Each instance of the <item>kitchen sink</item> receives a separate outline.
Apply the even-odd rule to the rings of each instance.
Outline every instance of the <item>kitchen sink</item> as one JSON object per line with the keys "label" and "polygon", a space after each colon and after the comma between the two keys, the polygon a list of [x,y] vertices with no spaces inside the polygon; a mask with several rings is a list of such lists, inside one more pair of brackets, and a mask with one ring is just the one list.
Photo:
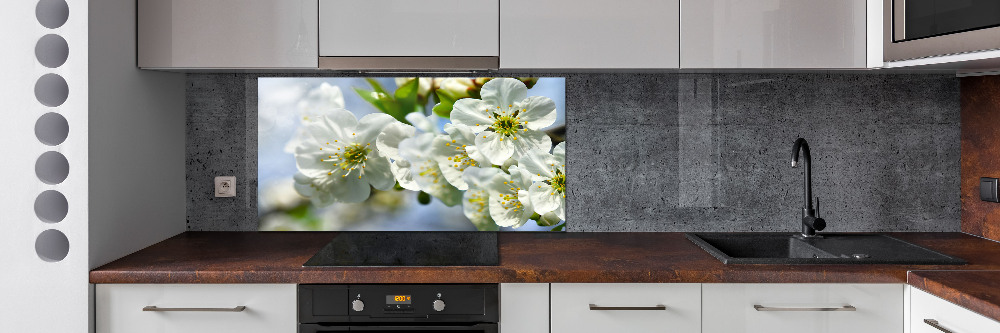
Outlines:
{"label": "kitchen sink", "polygon": [[886,235],[876,234],[825,234],[819,237],[803,237],[799,234],[787,233],[687,233],[687,238],[725,264],[903,264],[926,265],[959,265],[966,264],[965,260],[936,252]]}

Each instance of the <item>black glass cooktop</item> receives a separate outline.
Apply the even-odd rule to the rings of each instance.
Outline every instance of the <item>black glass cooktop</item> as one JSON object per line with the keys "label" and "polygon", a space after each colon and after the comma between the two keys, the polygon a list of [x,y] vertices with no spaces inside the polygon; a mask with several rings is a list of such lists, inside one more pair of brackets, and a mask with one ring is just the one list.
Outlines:
{"label": "black glass cooktop", "polygon": [[499,264],[497,232],[341,232],[328,244],[303,265],[307,267],[318,266],[494,266]]}

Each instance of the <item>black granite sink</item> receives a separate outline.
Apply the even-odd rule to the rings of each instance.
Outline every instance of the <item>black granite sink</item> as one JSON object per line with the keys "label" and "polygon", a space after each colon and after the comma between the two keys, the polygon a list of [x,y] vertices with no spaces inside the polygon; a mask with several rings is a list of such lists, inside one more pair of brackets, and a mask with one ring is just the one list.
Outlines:
{"label": "black granite sink", "polygon": [[889,236],[878,234],[826,234],[819,238],[800,238],[792,233],[687,233],[687,238],[725,264],[903,264],[926,265],[959,265],[966,264],[965,260],[943,254]]}

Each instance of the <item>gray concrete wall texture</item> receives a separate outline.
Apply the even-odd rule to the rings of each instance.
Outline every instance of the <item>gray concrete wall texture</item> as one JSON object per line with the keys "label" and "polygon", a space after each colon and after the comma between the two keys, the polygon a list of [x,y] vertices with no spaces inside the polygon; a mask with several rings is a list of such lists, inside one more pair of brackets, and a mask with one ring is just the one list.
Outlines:
{"label": "gray concrete wall texture", "polygon": [[[567,231],[798,231],[802,204],[802,170],[790,168],[792,142],[799,137],[807,138],[812,149],[813,192],[821,201],[821,214],[828,222],[828,231],[958,231],[960,227],[959,170],[960,157],[959,80],[949,75],[838,73],[776,74],[571,74],[566,76],[567,154]],[[189,74],[187,80],[188,230],[256,230],[256,74]],[[236,174],[238,198],[212,198],[212,177]]]}

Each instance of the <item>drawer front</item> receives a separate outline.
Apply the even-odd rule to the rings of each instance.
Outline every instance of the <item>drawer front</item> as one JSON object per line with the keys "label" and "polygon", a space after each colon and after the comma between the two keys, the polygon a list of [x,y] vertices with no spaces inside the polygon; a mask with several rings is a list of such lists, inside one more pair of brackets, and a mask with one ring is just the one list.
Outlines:
{"label": "drawer front", "polygon": [[[641,333],[651,332],[692,333],[700,332],[701,307],[700,302],[701,284],[551,284],[551,333],[618,332]],[[592,310],[591,303],[598,308]]]}
{"label": "drawer front", "polygon": [[910,298],[911,306],[910,321],[911,333],[939,333],[944,332],[925,322],[926,319],[936,321],[938,326],[953,333],[1000,332],[1000,323],[957,305],[915,288],[910,288]]}
{"label": "drawer front", "polygon": [[[903,332],[904,285],[900,284],[703,284],[703,333],[782,333],[786,332],[807,333],[833,333],[842,332],[865,333]],[[821,311],[832,309],[845,309],[844,306],[853,306],[855,311]]]}
{"label": "drawer front", "polygon": [[[189,285],[163,284],[98,284],[96,288],[96,327],[98,333],[157,332],[183,332],[187,333],[216,332],[295,332],[297,328],[296,307],[296,286],[292,284],[242,284],[220,285],[193,284]],[[238,312],[204,311],[206,309],[231,309],[244,305],[244,310]],[[164,311],[142,311],[146,306],[154,306]],[[178,308],[195,308],[203,311],[170,311]]]}

